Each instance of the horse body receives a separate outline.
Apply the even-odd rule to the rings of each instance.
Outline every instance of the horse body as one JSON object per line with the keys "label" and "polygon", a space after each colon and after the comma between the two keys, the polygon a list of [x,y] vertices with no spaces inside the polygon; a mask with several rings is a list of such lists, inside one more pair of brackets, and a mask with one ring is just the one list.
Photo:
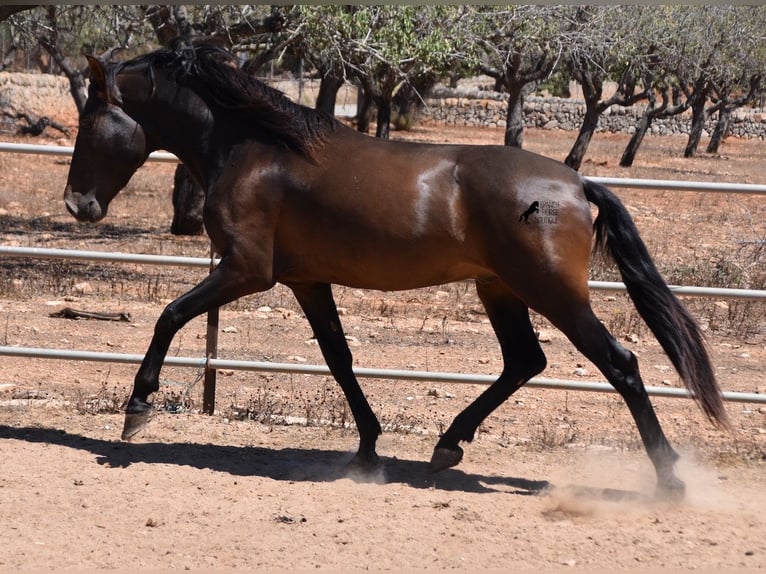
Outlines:
{"label": "horse body", "polygon": [[[482,150],[458,146],[389,145],[349,130],[340,130],[316,156],[317,166],[289,152],[265,150],[258,144],[245,145],[231,155],[231,175],[226,168],[210,190],[206,225],[219,252],[227,254],[232,242],[248,242],[254,238],[238,231],[247,229],[261,242],[266,228],[274,231],[271,253],[265,253],[274,282],[285,283],[320,282],[383,290],[409,289],[465,279],[495,277],[504,266],[509,271],[530,252],[547,257],[546,266],[554,267],[557,261],[571,261],[573,242],[562,241],[563,236],[580,236],[580,257],[587,260],[592,236],[590,209],[578,179],[570,177],[569,183],[545,190],[534,178],[516,183],[513,176],[526,153],[506,147],[488,147]],[[511,224],[529,203],[528,197],[549,198],[566,205],[556,226],[523,227]],[[499,167],[493,178],[478,174],[480,161]],[[372,166],[367,171],[348,170],[349,156],[358,165]],[[487,220],[485,205],[492,205],[493,219]],[[334,174],[330,182],[326,176],[328,171]],[[386,162],[378,160],[386,152]]]}
{"label": "horse body", "polygon": [[352,360],[329,285],[388,290],[410,289],[473,278],[499,342],[505,365],[499,379],[466,408],[439,439],[430,466],[435,471],[457,464],[462,457],[461,441],[471,441],[480,423],[528,379],[542,371],[546,362],[529,319],[530,308],[546,316],[598,367],[626,400],[658,475],[659,488],[678,496],[684,485],[672,472],[677,456],[665,438],[642,383],[634,356],[609,334],[590,308],[587,280],[594,227],[590,204],[598,206],[597,245],[608,244],[637,307],[710,418],[726,424],[719,392],[696,324],[662,281],[625,208],[612,193],[553,160],[506,146],[461,146],[386,142],[364,136],[318,113],[296,105],[230,66],[228,57],[215,49],[158,53],[110,68],[90,59],[93,80],[65,190],[65,205],[79,220],[94,221],[105,216],[109,203],[153,149],[167,149],[179,156],[206,191],[203,221],[222,263],[197,286],[168,305],[156,323],[154,335],[136,377],[127,410],[123,438],[129,438],[144,426],[151,408],[147,397],[159,388],[159,372],[174,334],[193,317],[250,293],[268,289],[278,282],[290,286],[314,331],[329,368],[346,395],[361,438],[355,464],[376,465],[375,443],[381,428],[352,371]]}

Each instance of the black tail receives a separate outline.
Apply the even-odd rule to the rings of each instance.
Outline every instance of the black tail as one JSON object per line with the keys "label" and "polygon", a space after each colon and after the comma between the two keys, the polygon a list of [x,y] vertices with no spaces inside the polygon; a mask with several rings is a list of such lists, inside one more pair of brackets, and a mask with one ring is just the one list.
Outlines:
{"label": "black tail", "polygon": [[692,394],[710,420],[725,428],[729,426],[720,390],[715,377],[702,334],[695,320],[668,287],[658,271],[627,210],[618,198],[605,186],[583,178],[583,183],[586,199],[598,207],[598,215],[594,224],[596,239],[596,249],[608,252],[617,264],[627,290],[639,313],[669,357],[687,388]]}

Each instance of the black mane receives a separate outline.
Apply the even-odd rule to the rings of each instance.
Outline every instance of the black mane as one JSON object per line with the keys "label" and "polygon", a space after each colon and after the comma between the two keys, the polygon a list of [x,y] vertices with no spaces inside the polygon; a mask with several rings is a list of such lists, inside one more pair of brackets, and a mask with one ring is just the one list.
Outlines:
{"label": "black mane", "polygon": [[253,134],[266,135],[275,143],[310,158],[317,147],[324,143],[326,134],[336,126],[336,120],[327,114],[295,103],[282,93],[238,68],[236,56],[214,45],[202,44],[175,50],[161,49],[122,64],[119,69],[134,63],[148,64],[151,68],[176,68],[177,80],[193,89],[212,106],[243,113],[243,122],[252,127]]}

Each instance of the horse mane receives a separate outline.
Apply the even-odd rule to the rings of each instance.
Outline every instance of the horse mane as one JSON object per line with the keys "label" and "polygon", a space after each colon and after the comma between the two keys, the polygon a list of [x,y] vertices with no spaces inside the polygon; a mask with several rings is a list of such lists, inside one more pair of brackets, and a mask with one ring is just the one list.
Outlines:
{"label": "horse mane", "polygon": [[335,128],[337,122],[332,116],[293,102],[283,93],[239,69],[236,56],[221,48],[210,44],[199,44],[192,47],[185,47],[174,50],[161,49],[124,63],[123,67],[132,63],[148,63],[153,77],[152,68],[176,68],[177,80],[197,92],[210,106],[238,112],[243,115],[242,126],[261,136],[266,135],[273,143],[312,159],[314,151],[325,142],[327,133]]}

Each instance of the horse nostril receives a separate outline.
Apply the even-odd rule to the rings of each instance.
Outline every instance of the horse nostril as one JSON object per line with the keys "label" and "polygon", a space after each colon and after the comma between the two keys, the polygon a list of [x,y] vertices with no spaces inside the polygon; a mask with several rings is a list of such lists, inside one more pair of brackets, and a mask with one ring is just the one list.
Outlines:
{"label": "horse nostril", "polygon": [[96,222],[103,218],[104,213],[99,203],[95,198],[87,200],[80,195],[69,192],[65,195],[64,203],[66,208],[70,214],[80,221]]}
{"label": "horse nostril", "polygon": [[91,222],[95,222],[100,220],[103,216],[101,207],[97,200],[91,199],[86,204],[82,206],[81,213],[84,219]]}

